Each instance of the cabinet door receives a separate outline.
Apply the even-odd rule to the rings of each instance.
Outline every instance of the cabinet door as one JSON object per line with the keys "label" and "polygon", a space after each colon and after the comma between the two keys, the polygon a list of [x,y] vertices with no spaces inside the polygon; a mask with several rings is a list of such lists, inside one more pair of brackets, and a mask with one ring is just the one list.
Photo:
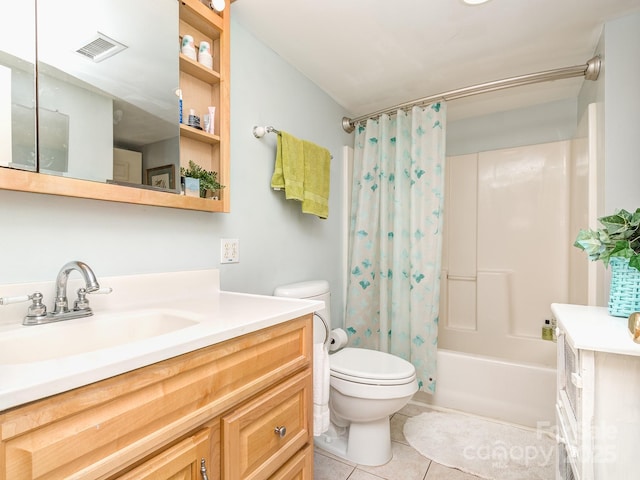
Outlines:
{"label": "cabinet door", "polygon": [[309,442],[310,434],[312,395],[312,378],[309,371],[305,371],[274,387],[223,418],[222,425],[223,478],[229,480],[249,479],[253,480],[267,479]]}
{"label": "cabinet door", "polygon": [[203,460],[209,480],[217,479],[217,475],[210,475],[214,467],[211,463],[211,429],[207,428],[165,450],[139,466],[118,478],[122,480],[200,480],[204,478],[202,470]]}
{"label": "cabinet door", "polygon": [[566,479],[574,475],[583,480],[593,480],[594,411],[595,353],[590,350],[576,349],[568,333],[560,329],[558,337],[558,386],[556,404],[556,408],[558,424],[558,439],[563,450],[558,456],[558,466],[560,471],[566,470]]}
{"label": "cabinet door", "polygon": [[[579,358],[576,352],[569,343],[564,332],[558,334],[557,353],[557,387],[556,410],[558,425],[558,439],[568,460],[576,464],[578,452],[578,421],[579,417],[577,413],[581,408],[581,381],[579,365]],[[557,459],[560,463],[560,454]]]}

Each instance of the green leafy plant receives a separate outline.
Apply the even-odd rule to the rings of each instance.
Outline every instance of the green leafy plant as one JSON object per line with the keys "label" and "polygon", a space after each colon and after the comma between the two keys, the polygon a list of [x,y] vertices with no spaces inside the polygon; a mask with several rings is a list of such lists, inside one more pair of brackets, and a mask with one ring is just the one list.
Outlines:
{"label": "green leafy plant", "polygon": [[635,268],[640,271],[640,207],[633,214],[623,209],[612,215],[598,218],[603,227],[597,230],[580,230],[574,245],[586,252],[592,261],[601,260],[607,268],[611,257],[629,258],[629,266]]}
{"label": "green leafy plant", "polygon": [[216,191],[225,187],[217,182],[217,172],[209,171],[206,170],[191,160],[190,159],[188,168],[182,167],[180,169],[181,176],[195,178],[199,179],[200,191],[200,196],[205,197],[207,190]]}

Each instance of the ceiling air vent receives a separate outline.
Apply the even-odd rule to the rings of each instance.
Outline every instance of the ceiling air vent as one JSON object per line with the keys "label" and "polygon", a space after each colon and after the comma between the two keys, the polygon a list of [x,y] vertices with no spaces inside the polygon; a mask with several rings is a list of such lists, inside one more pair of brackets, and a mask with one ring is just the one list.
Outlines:
{"label": "ceiling air vent", "polygon": [[91,59],[96,63],[104,60],[127,48],[128,47],[124,45],[99,32],[98,32],[95,38],[94,38],[85,45],[76,50],[76,52]]}

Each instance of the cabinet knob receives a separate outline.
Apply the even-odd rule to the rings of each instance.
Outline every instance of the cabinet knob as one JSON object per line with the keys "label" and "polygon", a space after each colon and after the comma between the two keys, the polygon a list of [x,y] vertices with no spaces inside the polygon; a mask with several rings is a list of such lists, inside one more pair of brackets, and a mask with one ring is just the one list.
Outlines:
{"label": "cabinet knob", "polygon": [[205,460],[203,457],[201,460],[201,466],[200,471],[202,479],[203,480],[208,480],[207,470]]}
{"label": "cabinet knob", "polygon": [[582,378],[580,374],[577,372],[571,372],[570,377],[571,381],[575,387],[581,389],[583,386]]}
{"label": "cabinet knob", "polygon": [[286,426],[282,425],[284,426],[281,426],[275,427],[274,431],[280,438],[284,438],[286,434]]}

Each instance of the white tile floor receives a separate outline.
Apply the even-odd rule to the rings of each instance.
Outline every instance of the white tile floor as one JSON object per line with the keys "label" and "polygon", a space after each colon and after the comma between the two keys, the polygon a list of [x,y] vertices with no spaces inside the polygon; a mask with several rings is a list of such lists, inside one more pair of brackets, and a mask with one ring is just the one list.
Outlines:
{"label": "white tile floor", "polygon": [[315,448],[314,480],[454,480],[478,480],[478,477],[433,462],[409,446],[403,434],[403,427],[408,417],[418,415],[430,407],[410,404],[391,417],[391,431],[393,456],[391,461],[382,466],[372,467],[353,464]]}

